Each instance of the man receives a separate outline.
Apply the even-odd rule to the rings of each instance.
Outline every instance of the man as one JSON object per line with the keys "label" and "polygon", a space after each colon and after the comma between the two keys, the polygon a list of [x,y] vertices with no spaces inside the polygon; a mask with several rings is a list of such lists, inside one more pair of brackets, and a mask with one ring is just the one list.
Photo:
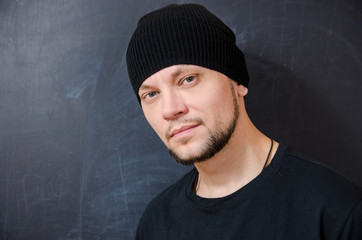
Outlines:
{"label": "man", "polygon": [[202,6],[194,4],[174,5],[155,10],[141,18],[129,44],[127,52],[127,62],[130,79],[146,118],[176,161],[185,165],[195,165],[193,169],[177,182],[165,190],[148,205],[140,221],[137,231],[137,239],[279,239],[357,239],[362,239],[362,193],[341,177],[319,165],[303,158],[283,144],[271,139],[260,132],[250,120],[245,109],[244,97],[248,94],[248,75],[243,53],[236,46],[234,33],[219,19]]}

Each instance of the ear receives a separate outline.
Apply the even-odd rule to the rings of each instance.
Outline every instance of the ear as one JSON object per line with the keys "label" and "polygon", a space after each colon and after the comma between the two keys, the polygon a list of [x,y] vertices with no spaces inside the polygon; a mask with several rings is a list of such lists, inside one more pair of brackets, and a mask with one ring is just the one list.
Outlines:
{"label": "ear", "polygon": [[236,85],[238,86],[236,87],[238,95],[243,97],[247,95],[248,91],[248,88],[241,84],[238,84],[240,85]]}

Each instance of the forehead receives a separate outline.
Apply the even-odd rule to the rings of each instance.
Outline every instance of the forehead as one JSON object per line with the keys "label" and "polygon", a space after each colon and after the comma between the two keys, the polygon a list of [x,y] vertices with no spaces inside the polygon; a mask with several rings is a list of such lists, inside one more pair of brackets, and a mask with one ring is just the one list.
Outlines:
{"label": "forehead", "polygon": [[209,69],[200,66],[194,65],[185,64],[182,64],[178,65],[174,65],[163,69],[155,73],[146,79],[141,85],[139,90],[141,90],[149,88],[151,84],[152,85],[155,84],[158,79],[171,80],[180,77],[184,74],[193,73],[198,73],[203,72],[208,70]]}

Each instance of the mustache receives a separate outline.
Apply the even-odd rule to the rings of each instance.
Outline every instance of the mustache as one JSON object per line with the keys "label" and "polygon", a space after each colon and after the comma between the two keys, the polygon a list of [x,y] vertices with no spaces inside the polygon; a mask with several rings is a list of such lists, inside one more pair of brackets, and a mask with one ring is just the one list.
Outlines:
{"label": "mustache", "polygon": [[166,132],[165,135],[166,139],[170,139],[172,133],[175,128],[175,126],[181,126],[183,124],[191,124],[200,125],[204,124],[204,122],[201,118],[197,117],[194,118],[186,119],[184,119],[175,121],[170,123],[169,127],[168,127]]}

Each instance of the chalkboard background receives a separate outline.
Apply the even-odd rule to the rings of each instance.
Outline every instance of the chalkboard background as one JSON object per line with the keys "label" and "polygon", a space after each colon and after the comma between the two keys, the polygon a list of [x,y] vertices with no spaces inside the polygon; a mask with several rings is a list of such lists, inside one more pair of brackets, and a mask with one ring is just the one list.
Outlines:
{"label": "chalkboard background", "polygon": [[[60,240],[87,239],[133,239],[138,221],[145,206],[154,196],[190,169],[178,165],[173,161],[145,119],[129,84],[125,61],[126,47],[139,18],[149,11],[167,5],[170,1],[100,0],[0,0],[0,239]],[[208,0],[195,2],[202,3],[229,25],[236,33],[238,46],[245,52],[251,79],[247,101],[247,109],[256,126],[265,133],[313,157],[348,178],[362,188],[362,2],[358,0],[300,0],[294,1],[272,0]]]}

